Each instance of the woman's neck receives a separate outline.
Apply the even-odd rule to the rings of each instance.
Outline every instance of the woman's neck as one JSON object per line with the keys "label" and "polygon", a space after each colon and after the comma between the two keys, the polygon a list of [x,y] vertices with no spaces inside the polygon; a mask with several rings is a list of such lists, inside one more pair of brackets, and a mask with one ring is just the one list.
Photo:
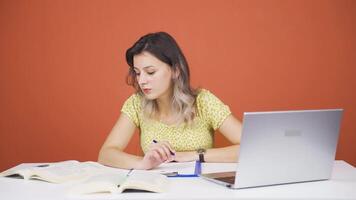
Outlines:
{"label": "woman's neck", "polygon": [[171,117],[172,115],[172,93],[169,93],[165,95],[160,97],[161,98],[156,99],[157,104],[158,108],[159,115],[160,120],[164,120],[165,121]]}
{"label": "woman's neck", "polygon": [[171,100],[167,98],[165,99],[157,99],[157,104],[159,112],[159,115],[162,116],[169,116],[171,113]]}

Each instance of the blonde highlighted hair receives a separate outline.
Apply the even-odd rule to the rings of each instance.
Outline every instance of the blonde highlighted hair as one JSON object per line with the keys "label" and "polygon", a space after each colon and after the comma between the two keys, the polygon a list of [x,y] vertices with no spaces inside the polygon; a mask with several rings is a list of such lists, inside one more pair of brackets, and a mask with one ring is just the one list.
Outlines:
{"label": "blonde highlighted hair", "polygon": [[159,119],[159,111],[156,99],[151,100],[145,98],[143,93],[140,88],[136,78],[136,74],[134,70],[133,57],[143,52],[148,52],[163,62],[169,65],[172,71],[177,73],[177,77],[173,77],[173,95],[171,105],[174,117],[174,121],[177,125],[182,123],[191,124],[193,121],[196,114],[196,104],[197,90],[192,89],[190,85],[190,77],[189,66],[183,53],[174,39],[174,38],[167,33],[163,32],[159,32],[155,33],[151,33],[141,37],[135,44],[126,51],[126,60],[129,66],[129,72],[127,78],[127,83],[135,88],[138,94],[142,97],[142,106],[143,116],[149,119]]}

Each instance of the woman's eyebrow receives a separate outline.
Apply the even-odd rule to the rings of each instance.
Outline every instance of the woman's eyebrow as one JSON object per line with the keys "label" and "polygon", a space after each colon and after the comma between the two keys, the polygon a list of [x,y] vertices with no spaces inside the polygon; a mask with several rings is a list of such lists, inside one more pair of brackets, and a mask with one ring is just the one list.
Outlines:
{"label": "woman's eyebrow", "polygon": [[[153,68],[156,66],[148,65],[150,66],[146,66],[141,69]],[[139,68],[135,67],[133,68],[136,70],[141,70]]]}

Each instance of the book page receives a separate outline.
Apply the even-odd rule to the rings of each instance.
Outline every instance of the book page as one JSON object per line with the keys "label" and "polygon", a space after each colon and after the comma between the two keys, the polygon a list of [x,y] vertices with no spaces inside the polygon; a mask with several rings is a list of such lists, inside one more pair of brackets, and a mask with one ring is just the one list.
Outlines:
{"label": "book page", "polygon": [[[25,164],[21,164],[6,170],[0,173],[0,176],[5,177],[23,178],[24,178],[24,174],[20,174],[20,172],[25,170],[26,169],[33,168],[33,165]],[[16,175],[18,176],[15,176]]]}
{"label": "book page", "polygon": [[135,170],[130,173],[130,174],[126,180],[119,188],[118,193],[122,192],[127,189],[132,189],[148,191],[161,193],[167,191],[168,187],[168,178],[165,176],[156,172],[141,170]]}
{"label": "book page", "polygon": [[21,164],[4,171],[0,173],[0,176],[4,176],[5,177],[17,174],[22,176],[25,179],[29,179],[33,175],[36,170],[41,170],[42,168],[47,169],[51,166],[53,165],[57,165],[61,166],[66,165],[75,165],[79,164],[79,161],[73,160],[67,160],[69,161],[64,161],[52,163],[23,163]]}
{"label": "book page", "polygon": [[91,176],[87,179],[73,186],[68,192],[69,194],[74,195],[90,194],[95,193],[117,193],[118,191],[118,186],[122,184],[127,178],[127,174],[128,170],[126,170],[126,172],[121,171],[113,172],[106,172],[102,171],[101,173]]}
{"label": "book page", "polygon": [[46,181],[54,183],[60,183],[70,181],[75,181],[83,179],[88,178],[90,174],[96,173],[100,170],[101,166],[91,163],[85,162],[81,163],[79,162],[63,161],[65,162],[52,163],[48,164],[50,165],[46,167],[38,167],[33,169],[32,172],[33,176],[29,178],[33,179],[37,179]]}
{"label": "book page", "polygon": [[70,176],[70,175],[83,173],[87,168],[90,168],[90,166],[83,164],[79,162],[71,162],[63,161],[65,162],[51,163],[46,167],[37,167],[33,169],[37,172],[46,172],[50,173],[55,176]]}
{"label": "book page", "polygon": [[107,167],[95,162],[87,161],[89,162],[81,162],[73,160],[64,161],[51,163],[29,163],[21,164],[17,166],[5,171],[0,174],[0,176],[15,177],[14,174],[19,174],[25,179],[36,179],[45,181],[53,183],[61,183],[71,181],[78,181],[87,178],[93,174],[99,173],[102,171],[113,171],[114,168]]}

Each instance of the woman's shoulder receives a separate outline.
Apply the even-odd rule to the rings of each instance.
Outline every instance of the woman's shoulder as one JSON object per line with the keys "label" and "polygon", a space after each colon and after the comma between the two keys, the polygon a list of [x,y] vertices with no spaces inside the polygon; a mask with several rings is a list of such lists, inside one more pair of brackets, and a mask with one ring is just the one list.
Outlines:
{"label": "woman's shoulder", "polygon": [[126,99],[129,100],[136,101],[140,101],[141,99],[141,95],[136,92],[132,94]]}
{"label": "woman's shoulder", "polygon": [[209,101],[209,99],[214,98],[216,98],[214,94],[207,89],[201,88],[197,90],[197,96],[196,98],[198,103],[204,102],[205,101]]}
{"label": "woman's shoulder", "polygon": [[135,108],[140,108],[141,102],[141,97],[142,99],[141,95],[138,94],[138,93],[134,93],[128,97],[125,102],[124,105],[130,105],[134,107]]}
{"label": "woman's shoulder", "polygon": [[216,107],[220,107],[225,104],[215,95],[209,90],[205,89],[200,89],[197,94],[196,103],[198,107],[198,109],[201,108],[199,109],[205,108],[212,109]]}

